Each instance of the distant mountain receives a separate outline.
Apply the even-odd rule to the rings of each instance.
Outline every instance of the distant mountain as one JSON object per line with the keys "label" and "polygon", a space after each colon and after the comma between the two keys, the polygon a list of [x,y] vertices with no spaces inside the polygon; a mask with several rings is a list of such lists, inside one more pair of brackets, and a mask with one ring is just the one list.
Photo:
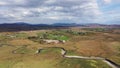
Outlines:
{"label": "distant mountain", "polygon": [[55,23],[51,25],[55,26],[76,26],[78,24],[74,23]]}
{"label": "distant mountain", "polygon": [[106,25],[93,23],[91,24],[83,24],[69,23],[61,23],[47,24],[30,24],[23,22],[19,22],[15,23],[8,23],[0,24],[0,32],[3,31],[3,32],[6,31],[21,31],[34,30],[47,29],[55,29],[53,28],[57,29],[62,28],[77,27],[86,27],[93,28],[100,27],[113,28],[120,28],[120,25]]}
{"label": "distant mountain", "polygon": [[120,28],[120,25],[116,24],[115,25],[111,24],[112,25],[104,24],[92,23],[88,23],[86,24],[82,24],[87,27],[91,27],[95,28],[95,27],[99,28],[98,27],[111,28]]}
{"label": "distant mountain", "polygon": [[63,28],[68,28],[64,26],[65,27],[61,26],[58,26],[45,24],[30,24],[22,22],[18,22],[20,23],[6,23],[0,24],[0,32],[11,31],[23,31],[34,30],[47,29],[52,29],[57,28],[55,29],[60,28],[62,27]]}

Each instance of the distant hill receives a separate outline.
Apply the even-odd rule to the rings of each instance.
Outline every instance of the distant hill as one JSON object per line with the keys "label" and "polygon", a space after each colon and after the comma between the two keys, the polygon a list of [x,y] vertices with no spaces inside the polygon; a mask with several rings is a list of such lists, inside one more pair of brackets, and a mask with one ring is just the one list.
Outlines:
{"label": "distant hill", "polygon": [[55,26],[85,26],[85,25],[73,23],[55,23],[51,25]]}
{"label": "distant hill", "polygon": [[47,24],[30,24],[23,22],[18,22],[16,23],[8,23],[0,24],[0,32],[9,31],[23,31],[34,30],[47,29],[55,29],[53,28],[57,29],[62,28],[77,27],[87,27],[91,28],[100,27],[113,28],[120,28],[120,25],[109,25],[97,24],[93,23],[95,24],[83,24],[69,23],[61,23]]}
{"label": "distant hill", "polygon": [[111,28],[120,28],[120,25],[114,24],[109,25],[105,24],[100,24],[94,23],[90,23],[88,24],[84,24],[84,26],[88,27],[97,28],[95,27],[99,28],[98,27]]}
{"label": "distant hill", "polygon": [[34,30],[47,29],[54,29],[54,28],[58,29],[62,27],[63,28],[68,28],[64,26],[58,26],[45,24],[30,24],[21,22],[19,23],[8,23],[0,24],[0,32],[13,31],[23,31]]}

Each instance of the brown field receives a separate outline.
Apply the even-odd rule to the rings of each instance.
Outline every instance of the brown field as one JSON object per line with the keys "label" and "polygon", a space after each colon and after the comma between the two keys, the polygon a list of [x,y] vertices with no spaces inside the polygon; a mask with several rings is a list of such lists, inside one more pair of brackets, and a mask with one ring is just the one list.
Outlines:
{"label": "brown field", "polygon": [[[27,37],[31,37],[35,36],[36,38],[37,34],[38,33],[42,33],[55,31],[57,30],[44,30],[30,31],[12,32],[4,32],[0,33],[0,68],[57,68],[69,68],[69,65],[65,67],[64,65],[63,67],[61,66],[66,64],[67,63],[63,64],[59,63],[62,62],[63,59],[69,61],[68,64],[70,61],[72,65],[73,64],[71,59],[64,59],[60,54],[50,53],[39,55],[41,54],[35,54],[36,51],[41,48],[50,47],[62,47],[69,51],[74,51],[77,55],[84,56],[93,56],[107,58],[113,61],[118,64],[120,64],[120,30],[118,29],[114,29],[110,31],[100,31],[102,32],[96,31],[92,31],[86,30],[79,28],[74,28],[76,27],[69,29],[61,29],[64,30],[71,30],[79,32],[90,32],[93,34],[85,35],[74,35],[67,33],[63,34],[66,35],[70,38],[64,43],[58,43],[60,44],[50,43],[52,44],[42,43],[36,42],[27,38]],[[27,46],[25,48],[26,50],[24,51],[23,49],[23,54],[19,54],[19,51],[17,54],[13,54],[12,51],[19,49],[20,51],[20,47],[22,51],[22,48],[23,46]],[[82,62],[81,65],[81,66],[76,63],[75,67],[73,66],[75,68],[88,68],[86,67],[82,67]],[[103,67],[99,67],[101,63],[101,61],[99,61],[100,63],[98,67],[93,67],[94,68],[105,68]],[[16,37],[11,37],[11,35],[14,36]],[[98,62],[93,60],[93,62]],[[80,61],[84,61],[82,60],[79,61],[80,64]],[[76,61],[75,59],[72,60]],[[87,62],[85,59],[84,62],[85,60],[87,64]],[[18,34],[17,35],[17,36],[14,35]],[[91,68],[93,68],[92,67],[88,67]],[[20,34],[23,33],[25,34]],[[29,52],[31,53],[28,53]]]}

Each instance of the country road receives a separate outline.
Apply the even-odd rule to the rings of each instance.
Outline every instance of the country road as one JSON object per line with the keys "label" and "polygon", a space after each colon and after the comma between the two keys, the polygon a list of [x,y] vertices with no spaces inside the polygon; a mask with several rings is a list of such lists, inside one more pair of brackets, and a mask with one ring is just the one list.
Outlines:
{"label": "country road", "polygon": [[[74,56],[69,55],[65,55],[67,54],[67,52],[64,48],[60,48],[61,50],[61,55],[66,58],[76,58],[80,59],[93,60],[101,60],[113,68],[120,68],[120,65],[118,65],[114,62],[108,59],[100,57],[88,57],[80,56],[72,55]],[[38,51],[37,49],[37,53],[41,53],[39,52],[42,50],[44,49],[39,49]],[[55,48],[57,47],[52,47]],[[57,48],[59,48],[58,46]]]}

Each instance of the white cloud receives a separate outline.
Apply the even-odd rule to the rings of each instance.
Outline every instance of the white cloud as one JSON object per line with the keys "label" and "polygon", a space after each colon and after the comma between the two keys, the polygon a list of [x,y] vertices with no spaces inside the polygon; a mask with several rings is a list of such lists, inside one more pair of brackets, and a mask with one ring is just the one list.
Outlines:
{"label": "white cloud", "polygon": [[112,0],[104,0],[105,3],[108,4],[112,2]]}
{"label": "white cloud", "polygon": [[[44,21],[49,20],[48,23],[53,22],[53,20],[57,21],[61,20],[59,21],[65,21],[63,20],[67,21],[68,19],[68,21],[85,22],[94,22],[103,14],[99,7],[97,2],[95,1],[97,0],[0,0],[0,5],[3,5],[1,6],[3,7],[0,6],[0,14],[1,18],[0,16],[1,20],[3,16],[4,19],[11,19],[12,21],[16,20],[14,21],[18,20],[32,22],[32,20],[36,21],[36,22],[40,22],[40,23]],[[112,1],[110,0],[104,0],[105,3],[109,3]],[[30,18],[31,20],[27,20]],[[33,19],[31,19],[32,17]]]}
{"label": "white cloud", "polygon": [[57,1],[55,0],[46,0],[45,3],[47,4],[51,4]]}
{"label": "white cloud", "polygon": [[4,2],[0,2],[0,5],[6,5],[8,3]]}

